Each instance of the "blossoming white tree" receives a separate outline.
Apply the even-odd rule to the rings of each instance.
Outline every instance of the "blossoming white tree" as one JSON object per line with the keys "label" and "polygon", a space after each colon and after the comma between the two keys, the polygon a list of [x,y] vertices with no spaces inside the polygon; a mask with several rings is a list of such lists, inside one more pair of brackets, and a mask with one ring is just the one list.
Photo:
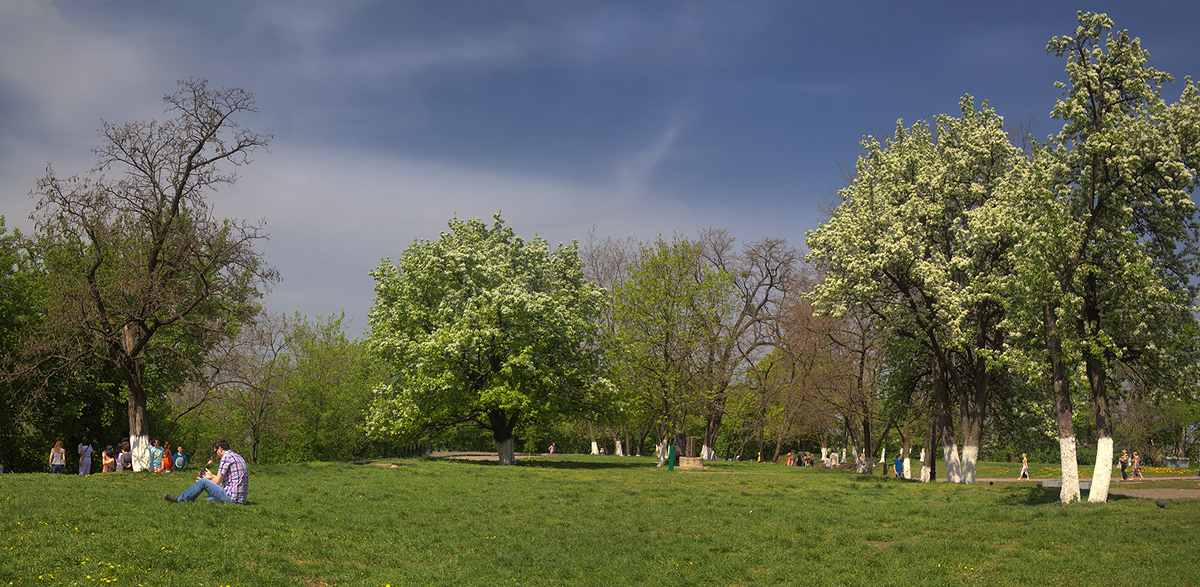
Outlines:
{"label": "blossoming white tree", "polygon": [[377,436],[414,434],[470,424],[492,431],[501,464],[515,464],[513,436],[521,422],[553,414],[581,414],[606,383],[597,376],[598,349],[596,335],[602,294],[598,287],[586,281],[575,243],[550,252],[546,241],[538,236],[526,243],[495,214],[491,227],[478,219],[460,220],[455,216],[437,240],[416,240],[405,252],[397,266],[386,260],[370,274],[376,279],[376,296],[369,318],[369,348],[392,369],[391,383],[378,390],[368,418],[368,432]]}

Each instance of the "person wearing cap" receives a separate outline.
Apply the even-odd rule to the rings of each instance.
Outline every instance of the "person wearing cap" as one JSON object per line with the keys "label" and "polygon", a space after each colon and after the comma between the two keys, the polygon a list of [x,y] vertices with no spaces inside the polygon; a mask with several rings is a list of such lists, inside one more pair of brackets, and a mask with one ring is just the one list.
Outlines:
{"label": "person wearing cap", "polygon": [[223,438],[214,442],[214,450],[219,460],[218,470],[215,475],[206,468],[202,469],[195,483],[178,496],[168,493],[164,494],[164,499],[169,502],[187,503],[194,500],[202,493],[207,493],[209,501],[221,503],[233,503],[246,504],[248,491],[248,472],[246,463],[241,456],[230,450],[228,441]]}

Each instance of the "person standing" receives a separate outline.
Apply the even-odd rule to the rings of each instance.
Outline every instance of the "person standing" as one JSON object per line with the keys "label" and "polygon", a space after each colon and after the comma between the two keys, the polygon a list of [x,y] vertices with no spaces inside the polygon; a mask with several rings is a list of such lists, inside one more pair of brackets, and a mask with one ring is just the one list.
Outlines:
{"label": "person standing", "polygon": [[1122,450],[1122,454],[1118,462],[1119,462],[1122,479],[1124,481],[1128,479],[1128,475],[1127,468],[1129,464],[1129,456],[1127,450]]}
{"label": "person standing", "polygon": [[1144,479],[1144,478],[1141,472],[1141,459],[1139,453],[1135,451],[1132,458],[1132,476],[1136,476],[1140,479]]}
{"label": "person standing", "polygon": [[112,446],[108,445],[102,455],[102,459],[103,465],[102,472],[106,473],[115,472],[116,468],[116,458],[114,450]]}
{"label": "person standing", "polygon": [[900,479],[903,474],[903,470],[904,462],[899,453],[894,461],[895,478]]}
{"label": "person standing", "polygon": [[186,503],[194,500],[202,493],[208,493],[208,500],[220,503],[233,503],[246,504],[248,492],[248,471],[246,463],[242,457],[230,450],[228,440],[220,439],[214,442],[214,449],[219,459],[218,470],[215,475],[206,468],[201,471],[195,483],[178,496],[168,493],[164,493],[164,499],[169,502]]}
{"label": "person standing", "polygon": [[1028,461],[1026,453],[1022,453],[1022,466],[1020,474],[1017,480],[1024,479],[1029,479],[1028,470]]}
{"label": "person standing", "polygon": [[163,448],[160,444],[159,439],[153,438],[151,442],[152,444],[150,451],[150,463],[149,470],[153,472],[159,472],[161,467],[161,463],[163,452]]}
{"label": "person standing", "polygon": [[177,451],[173,460],[173,470],[182,470],[187,466],[188,459],[184,452],[182,445],[176,447]]}
{"label": "person standing", "polygon": [[63,443],[60,439],[55,444],[50,453],[49,463],[52,474],[60,474],[64,473],[65,465],[65,450],[63,447]]}
{"label": "person standing", "polygon": [[94,450],[86,436],[82,438],[81,442],[78,446],[78,452],[80,459],[79,471],[78,474],[86,476],[91,474],[92,457]]}

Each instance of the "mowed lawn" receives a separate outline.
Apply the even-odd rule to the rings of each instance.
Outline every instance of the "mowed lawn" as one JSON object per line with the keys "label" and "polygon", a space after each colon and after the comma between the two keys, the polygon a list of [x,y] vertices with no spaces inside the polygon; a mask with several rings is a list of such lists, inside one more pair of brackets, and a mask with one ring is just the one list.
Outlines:
{"label": "mowed lawn", "polygon": [[[645,458],[563,456],[531,459],[509,468],[491,463],[407,460],[400,466],[316,463],[251,467],[250,505],[172,504],[161,499],[188,486],[195,473],[71,475],[0,475],[0,585],[247,586],[292,585],[699,585],[1200,585],[1200,501],[1177,500],[1160,509],[1152,500],[1113,496],[1108,504],[1059,507],[1056,490],[1039,490],[1035,481],[964,486],[896,481],[882,476],[748,463],[712,463],[704,472],[667,471]],[[1017,475],[1013,464],[988,464],[980,473]],[[1198,487],[1195,477],[1143,486]]]}

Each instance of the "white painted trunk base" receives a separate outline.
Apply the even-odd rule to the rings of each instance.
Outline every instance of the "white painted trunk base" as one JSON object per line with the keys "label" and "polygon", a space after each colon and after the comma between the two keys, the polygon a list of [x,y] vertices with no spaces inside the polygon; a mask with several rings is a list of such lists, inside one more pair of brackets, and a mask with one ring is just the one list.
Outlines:
{"label": "white painted trunk base", "polygon": [[716,455],[714,449],[706,445],[702,445],[701,452],[701,456],[702,460],[716,460]]}
{"label": "white painted trunk base", "polygon": [[617,440],[615,444],[615,456],[627,456],[624,454],[622,441]]}
{"label": "white painted trunk base", "polygon": [[881,452],[879,463],[886,463],[886,455],[887,451],[884,447]]}
{"label": "white painted trunk base", "polygon": [[1096,503],[1106,503],[1111,481],[1114,450],[1112,437],[1102,437],[1098,439],[1096,463],[1089,492],[1089,502]]}
{"label": "white painted trunk base", "polygon": [[591,446],[591,453],[592,455],[596,455],[600,454],[599,451],[599,447],[597,442],[596,441],[592,441]]}
{"label": "white painted trunk base", "polygon": [[904,479],[912,479],[911,458],[906,458],[903,460],[902,475]]}
{"label": "white painted trunk base", "polygon": [[150,441],[147,435],[133,436],[130,439],[131,446],[130,451],[133,467],[133,471],[152,471],[154,470],[150,463]]}
{"label": "white painted trunk base", "polygon": [[978,456],[978,446],[964,445],[962,452],[961,472],[960,476],[962,484],[975,484],[976,478],[976,468]]}
{"label": "white painted trunk base", "polygon": [[1060,492],[1060,501],[1065,504],[1080,501],[1080,495],[1076,446],[1076,439],[1072,437],[1059,437],[1060,447],[1062,478],[1062,486]]}
{"label": "white painted trunk base", "polygon": [[665,439],[664,441],[656,445],[657,466],[660,467],[665,466],[668,454],[668,445]]}
{"label": "white painted trunk base", "polygon": [[952,442],[948,444],[943,444],[943,449],[947,480],[952,483],[961,483],[961,473],[958,449],[957,444]]}

